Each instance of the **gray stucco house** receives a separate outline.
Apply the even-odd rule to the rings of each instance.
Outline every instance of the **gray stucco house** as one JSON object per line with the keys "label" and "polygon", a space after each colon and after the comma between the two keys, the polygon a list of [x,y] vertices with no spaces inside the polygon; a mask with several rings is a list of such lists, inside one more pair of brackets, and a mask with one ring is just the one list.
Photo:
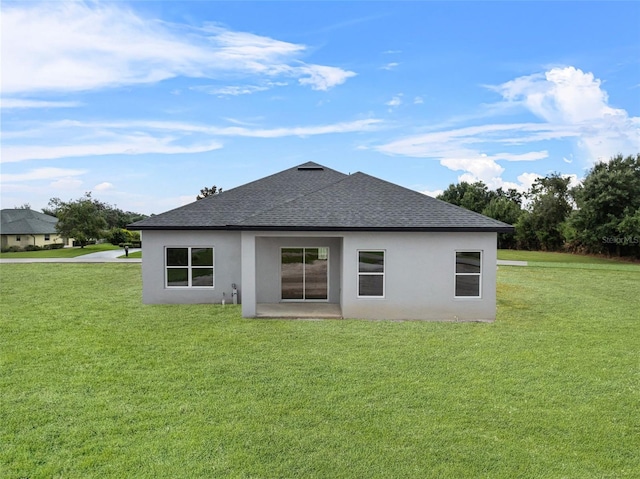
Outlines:
{"label": "gray stucco house", "polygon": [[360,172],[348,175],[310,162],[132,224],[128,228],[143,231],[143,302],[148,303],[218,303],[237,299],[242,305],[243,317],[267,316],[269,311],[283,312],[305,305],[343,317],[373,319],[466,320],[494,320],[496,313],[496,272],[497,232],[513,232],[512,226]]}

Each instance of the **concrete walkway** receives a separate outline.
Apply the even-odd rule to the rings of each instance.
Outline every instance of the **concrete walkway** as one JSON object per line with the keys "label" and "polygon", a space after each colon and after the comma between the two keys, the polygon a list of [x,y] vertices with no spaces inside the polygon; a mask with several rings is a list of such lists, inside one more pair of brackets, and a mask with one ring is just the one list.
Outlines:
{"label": "concrete walkway", "polygon": [[[141,263],[141,258],[118,258],[125,254],[124,249],[119,249],[117,250],[113,250],[98,252],[71,258],[8,258],[0,259],[0,263],[123,263]],[[133,248],[129,250],[130,254],[141,250],[139,248],[134,249]]]}
{"label": "concrete walkway", "polygon": [[528,266],[528,262],[524,261],[501,260],[500,260],[497,260],[497,264],[498,266],[502,265],[507,266]]}

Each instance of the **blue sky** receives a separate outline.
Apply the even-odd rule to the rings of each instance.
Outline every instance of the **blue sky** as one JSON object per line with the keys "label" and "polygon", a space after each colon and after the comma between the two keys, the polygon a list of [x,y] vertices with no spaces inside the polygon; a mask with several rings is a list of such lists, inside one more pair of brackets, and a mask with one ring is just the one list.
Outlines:
{"label": "blue sky", "polygon": [[152,2],[4,2],[2,6],[2,87],[1,204],[4,209],[28,203],[36,210],[45,206],[50,198],[75,199],[90,190],[94,197],[124,209],[148,214],[159,213],[194,200],[201,187],[215,185],[228,189],[310,160],[347,173],[361,171],[432,195],[454,182],[482,180],[491,187],[526,189],[537,176],[556,171],[580,180],[596,160],[640,151],[640,2]]}

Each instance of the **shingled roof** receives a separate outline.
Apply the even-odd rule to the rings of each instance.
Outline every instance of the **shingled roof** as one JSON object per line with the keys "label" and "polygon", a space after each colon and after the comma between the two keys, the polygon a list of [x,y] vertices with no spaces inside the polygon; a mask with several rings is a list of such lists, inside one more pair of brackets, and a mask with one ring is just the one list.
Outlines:
{"label": "shingled roof", "polygon": [[58,221],[56,217],[51,216],[28,209],[2,209],[0,213],[0,230],[1,234],[13,234],[17,235],[22,234],[56,234],[55,226]]}
{"label": "shingled roof", "polygon": [[310,162],[267,177],[129,225],[133,230],[178,230],[182,229],[303,231],[462,231],[513,232],[513,226],[433,198],[423,194],[362,173],[347,175],[314,163]]}

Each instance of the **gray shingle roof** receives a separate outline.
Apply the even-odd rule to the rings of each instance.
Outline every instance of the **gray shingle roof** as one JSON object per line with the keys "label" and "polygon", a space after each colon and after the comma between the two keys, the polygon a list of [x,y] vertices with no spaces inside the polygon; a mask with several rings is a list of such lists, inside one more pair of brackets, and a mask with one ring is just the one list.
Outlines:
{"label": "gray shingle roof", "polygon": [[36,211],[25,209],[4,209],[0,211],[0,234],[56,234],[55,226],[58,221],[56,217],[50,216]]}
{"label": "gray shingle roof", "polygon": [[366,231],[483,231],[510,232],[514,229],[509,225],[487,217],[362,173],[346,175],[310,162],[224,192],[130,225],[130,229],[220,229],[243,230]]}

